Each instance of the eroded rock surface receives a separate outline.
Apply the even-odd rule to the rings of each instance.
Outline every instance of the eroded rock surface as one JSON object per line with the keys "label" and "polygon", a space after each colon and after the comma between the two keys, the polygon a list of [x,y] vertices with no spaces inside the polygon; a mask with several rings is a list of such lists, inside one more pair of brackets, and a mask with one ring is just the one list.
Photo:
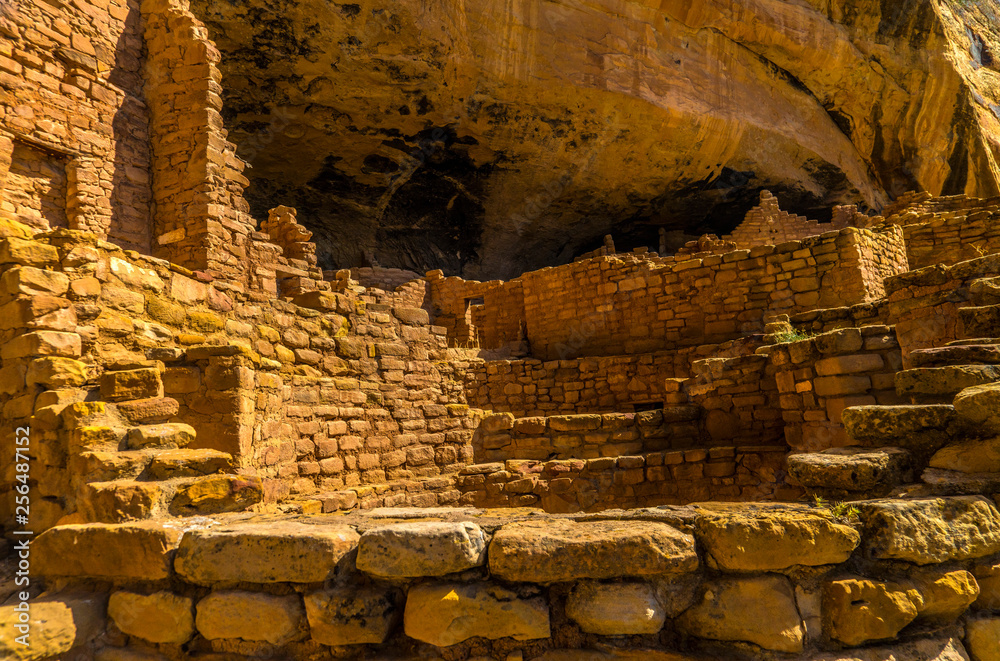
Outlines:
{"label": "eroded rock surface", "polygon": [[600,237],[614,226],[621,246],[656,245],[657,227],[725,233],[767,187],[795,212],[812,217],[833,203],[862,202],[875,208],[906,190],[997,195],[1000,124],[995,54],[1000,37],[988,10],[996,3],[834,1],[647,2],[614,0],[499,4],[485,0],[434,2],[372,0],[341,4],[299,0],[278,6],[259,0],[238,4],[196,0],[194,9],[222,50],[227,123],[253,182],[249,196],[259,218],[277,202],[298,207],[300,221],[316,234],[321,266],[356,266],[367,260],[421,271],[439,267],[473,276],[510,276],[600,246]]}

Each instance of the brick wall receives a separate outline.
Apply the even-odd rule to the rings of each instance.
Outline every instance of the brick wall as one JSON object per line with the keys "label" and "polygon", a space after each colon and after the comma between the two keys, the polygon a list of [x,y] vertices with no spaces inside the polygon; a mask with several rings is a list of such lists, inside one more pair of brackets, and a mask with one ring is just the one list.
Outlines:
{"label": "brick wall", "polygon": [[527,332],[533,357],[547,359],[646,352],[688,346],[719,343],[762,330],[767,317],[783,313],[791,314],[819,307],[833,307],[875,300],[884,294],[883,277],[907,270],[901,231],[893,228],[883,234],[851,228],[839,232],[773,247],[762,247],[660,267],[642,260],[626,262],[617,258],[599,258],[523,275]]}
{"label": "brick wall", "polygon": [[693,448],[700,444],[699,420],[700,412],[697,408],[688,406],[636,413],[581,414],[560,416],[515,418],[510,414],[490,416],[482,421],[473,440],[474,459],[478,462],[502,461],[508,459],[583,459],[641,454],[671,449]]}
{"label": "brick wall", "polygon": [[706,345],[634,355],[599,356],[566,360],[543,361],[535,359],[490,361],[474,364],[467,374],[466,391],[471,405],[500,412],[510,412],[519,417],[564,413],[634,412],[636,405],[662,404],[667,393],[664,386],[667,379],[691,376],[691,363],[707,356],[732,356],[751,352],[763,343],[759,335],[719,345]]}
{"label": "brick wall", "polygon": [[[143,47],[138,4],[135,0],[79,0],[69,4],[12,0],[0,6],[0,215],[22,219],[37,227],[44,225],[30,209],[40,205],[43,195],[26,195],[25,179],[48,180],[58,185],[44,201],[49,225],[85,229],[129,249],[149,252],[150,158],[148,140],[148,111],[143,94],[142,63]],[[11,197],[6,200],[4,190],[11,189]]]}
{"label": "brick wall", "polygon": [[703,444],[762,445],[772,444],[781,448],[785,447],[784,425],[775,378],[775,367],[766,355],[744,355],[730,358],[712,358],[693,362],[693,376],[687,380],[667,382],[667,388],[674,390],[666,395],[666,405],[689,404],[699,407],[702,412],[700,424]]}
{"label": "brick wall", "polygon": [[458,503],[480,507],[539,507],[548,512],[596,512],[609,509],[626,509],[709,501],[781,500],[797,498],[802,493],[800,489],[786,485],[784,467],[785,449],[773,446],[734,447],[730,446],[648,453],[643,455],[543,461],[512,460],[467,466],[460,471],[457,484],[462,494]]}

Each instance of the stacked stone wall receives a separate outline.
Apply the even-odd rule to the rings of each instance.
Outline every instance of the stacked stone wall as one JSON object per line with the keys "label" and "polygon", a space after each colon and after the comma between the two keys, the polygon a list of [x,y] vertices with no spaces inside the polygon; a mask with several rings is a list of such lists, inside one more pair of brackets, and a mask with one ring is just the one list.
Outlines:
{"label": "stacked stone wall", "polygon": [[851,228],[840,232],[773,247],[761,247],[657,268],[640,261],[629,263],[613,258],[599,258],[523,275],[527,335],[533,357],[549,360],[596,355],[630,354],[724,342],[763,330],[765,322],[777,314],[793,314],[820,307],[834,307],[872,301],[884,296],[883,278],[907,270],[901,230],[891,229],[885,234]]}
{"label": "stacked stone wall", "polygon": [[894,376],[902,367],[902,355],[894,332],[886,326],[868,326],[830,331],[807,339],[770,347],[768,357],[775,370],[774,376],[777,387],[786,440],[793,450],[815,452],[851,444],[843,425],[842,414],[846,407],[880,404],[887,405],[902,403],[902,399],[896,394]]}
{"label": "stacked stone wall", "polygon": [[938,265],[911,271],[887,280],[887,320],[895,329],[902,353],[904,366],[909,367],[909,355],[913,350],[941,346],[964,337],[964,328],[958,310],[974,305],[973,299],[977,281],[993,278],[1000,274],[1000,255],[993,255],[963,262],[950,266]]}
{"label": "stacked stone wall", "polygon": [[667,406],[683,404],[696,405],[701,411],[701,444],[731,444],[739,446],[756,446],[772,444],[781,449],[785,449],[783,417],[775,377],[775,368],[767,355],[745,355],[737,357],[707,359],[693,363],[694,376],[685,380],[667,380],[666,387],[668,391],[665,400]]}
{"label": "stacked stone wall", "polygon": [[0,215],[43,229],[61,226],[87,230],[129,249],[150,251],[149,206],[151,202],[149,132],[149,113],[143,93],[143,43],[138,4],[135,0],[83,1],[68,3],[44,3],[14,0],[0,7]]}
{"label": "stacked stone wall", "polygon": [[[443,328],[429,325],[426,311],[397,304],[392,294],[374,290],[368,294],[311,292],[294,303],[245,297],[208,277],[151,257],[128,252],[88,234],[63,229],[32,239],[8,238],[0,241],[0,269],[3,275],[3,389],[0,401],[6,421],[25,422],[42,407],[100,398],[99,383],[103,371],[115,364],[141,363],[150,357],[163,363],[163,395],[177,402],[171,418],[191,425],[198,436],[191,448],[209,448],[231,453],[240,472],[263,478],[269,499],[402,480],[425,479],[452,472],[472,459],[470,442],[479,414],[464,404],[463,383],[470,360],[461,352],[447,349]],[[55,433],[41,441],[53,473],[67,472],[66,453]],[[42,497],[51,499],[49,526],[70,507],[58,489],[46,489]],[[12,497],[13,474],[4,473],[4,500]],[[4,447],[11,452],[12,435],[5,432]]]}
{"label": "stacked stone wall", "polygon": [[[76,636],[35,637],[39,657],[76,654],[99,659],[146,657],[174,659],[193,653],[300,658],[336,653],[339,658],[360,659],[390,648],[394,658],[518,658],[545,661],[579,658],[615,661],[640,658],[725,659],[793,658],[821,661],[903,658],[947,661],[992,659],[1000,630],[1000,513],[987,497],[865,501],[849,516],[835,516],[827,509],[804,506],[762,507],[756,505],[646,509],[605,515],[563,516],[521,512],[505,516],[473,509],[428,517],[425,511],[396,509],[359,515],[281,520],[240,517],[192,524],[181,530],[167,522],[66,527],[45,533],[32,544],[33,576],[53,589],[32,604],[33,631],[76,631]],[[0,608],[0,622],[16,621],[15,605]]]}

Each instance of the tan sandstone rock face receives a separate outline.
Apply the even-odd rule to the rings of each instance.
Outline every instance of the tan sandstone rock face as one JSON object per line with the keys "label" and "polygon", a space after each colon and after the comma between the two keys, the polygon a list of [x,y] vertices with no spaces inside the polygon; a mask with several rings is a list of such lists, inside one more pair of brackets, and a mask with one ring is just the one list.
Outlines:
{"label": "tan sandstone rock face", "polygon": [[481,528],[473,523],[429,522],[414,522],[385,525],[368,530],[360,538],[357,561],[358,569],[374,576],[389,578],[398,578],[428,576],[442,576],[484,564],[486,559],[486,538]]}
{"label": "tan sandstone rock face", "polygon": [[178,596],[168,592],[157,592],[149,595],[145,595],[124,591],[119,591],[112,594],[108,603],[108,615],[122,632],[155,643],[184,644],[194,635],[194,625],[193,604],[190,598]]}
{"label": "tan sandstone rock face", "polygon": [[516,640],[528,640],[546,638],[550,635],[548,608],[543,598],[522,599],[509,590],[485,583],[419,584],[409,590],[404,615],[404,629],[407,636],[441,647],[451,645],[476,636],[492,639],[512,637]]}
{"label": "tan sandstone rock face", "polygon": [[810,661],[899,661],[913,659],[923,661],[967,661],[969,657],[961,641],[954,638],[946,639],[927,639],[904,642],[897,642],[885,646],[860,648],[831,653],[817,655],[810,657]]}
{"label": "tan sandstone rock face", "polygon": [[913,586],[859,579],[844,579],[831,582],[825,587],[823,598],[824,629],[831,637],[848,645],[859,645],[866,642],[893,638],[901,630],[916,618],[924,602],[920,592]]}
{"label": "tan sandstone rock face", "polygon": [[229,582],[250,582],[257,583],[286,582],[309,583],[322,582],[332,575],[338,562],[357,545],[358,535],[352,528],[345,526],[324,526],[300,524],[292,522],[246,524],[226,529],[217,528],[186,533],[178,549],[174,564],[178,574],[193,583],[204,585]]}
{"label": "tan sandstone rock face", "polygon": [[653,634],[658,632],[665,622],[666,614],[658,601],[654,588],[647,583],[625,583],[603,584],[591,582],[581,582],[573,590],[566,600],[566,611],[568,616],[577,623],[584,632],[605,635]]}
{"label": "tan sandstone rock face", "polygon": [[334,646],[384,642],[401,616],[401,596],[398,590],[370,588],[365,589],[338,588],[311,593],[303,597],[312,638],[321,644]]}
{"label": "tan sandstone rock face", "polygon": [[825,517],[804,512],[790,511],[764,511],[757,513],[736,512],[700,519],[697,537],[718,567],[728,571],[769,571],[785,569],[797,565],[812,566],[841,563],[848,559],[860,541],[860,534],[850,526],[839,524]]}
{"label": "tan sandstone rock face", "polygon": [[932,499],[867,501],[859,504],[865,527],[863,534],[865,552],[872,558],[904,560],[922,565],[982,557],[1000,551],[1000,513],[990,499],[975,496]]}
{"label": "tan sandstone rock face", "polygon": [[[715,222],[736,205],[745,209],[760,188],[769,188],[803,212],[847,200],[876,205],[909,189],[990,196],[998,193],[997,145],[1000,122],[990,107],[1000,102],[994,71],[970,54],[973,39],[996,40],[987,16],[970,3],[797,2],[766,0],[544,2],[532,0],[508,8],[486,0],[445,0],[431,5],[415,0],[377,0],[353,5],[297,0],[277,11],[261,0],[239,3],[196,0],[193,8],[221,49],[229,129],[241,156],[252,162],[250,200],[260,208],[282,202],[299,207],[299,219],[315,232],[321,257],[341,266],[359,265],[362,253],[371,252],[384,267],[434,268],[503,277],[581,250],[623,221],[643,215],[674,229]],[[434,256],[430,237],[447,244]]]}
{"label": "tan sandstone rock face", "polygon": [[282,644],[296,637],[304,621],[302,604],[299,595],[278,596],[262,593],[238,591],[216,591],[197,603],[196,627],[199,633],[209,640],[222,639],[240,639],[250,641],[264,641],[274,644]]}
{"label": "tan sandstone rock face", "polygon": [[663,523],[636,521],[575,522],[560,520],[514,523],[505,526],[495,534],[488,553],[490,573],[508,581],[548,583],[586,578],[596,579],[690,572],[698,568],[698,559],[694,549],[694,538]]}
{"label": "tan sandstone rock face", "polygon": [[721,579],[709,582],[704,586],[701,601],[681,615],[676,622],[681,630],[691,635],[716,640],[750,642],[770,650],[794,653],[803,651],[805,634],[790,581],[782,576],[760,576],[740,579]]}

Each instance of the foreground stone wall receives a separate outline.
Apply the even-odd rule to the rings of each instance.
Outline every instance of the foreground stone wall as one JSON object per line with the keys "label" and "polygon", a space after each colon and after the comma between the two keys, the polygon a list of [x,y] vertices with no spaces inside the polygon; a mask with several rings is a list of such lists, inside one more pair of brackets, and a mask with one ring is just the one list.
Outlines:
{"label": "foreground stone wall", "polygon": [[[31,606],[36,659],[76,651],[102,661],[123,658],[179,659],[188,654],[222,653],[243,657],[307,658],[331,654],[347,660],[388,653],[398,659],[597,659],[605,661],[660,657],[681,660],[787,658],[832,661],[902,658],[930,661],[990,660],[996,657],[1000,616],[1000,513],[987,497],[864,501],[846,518],[809,506],[703,506],[563,517],[527,512],[506,516],[473,508],[428,516],[426,510],[378,510],[365,515],[274,520],[242,516],[204,520],[182,529],[163,523],[69,526],[44,533],[32,545],[33,568],[54,589]],[[18,616],[11,605],[0,608],[0,627],[8,632]],[[11,637],[3,636],[0,649],[11,650]]]}

